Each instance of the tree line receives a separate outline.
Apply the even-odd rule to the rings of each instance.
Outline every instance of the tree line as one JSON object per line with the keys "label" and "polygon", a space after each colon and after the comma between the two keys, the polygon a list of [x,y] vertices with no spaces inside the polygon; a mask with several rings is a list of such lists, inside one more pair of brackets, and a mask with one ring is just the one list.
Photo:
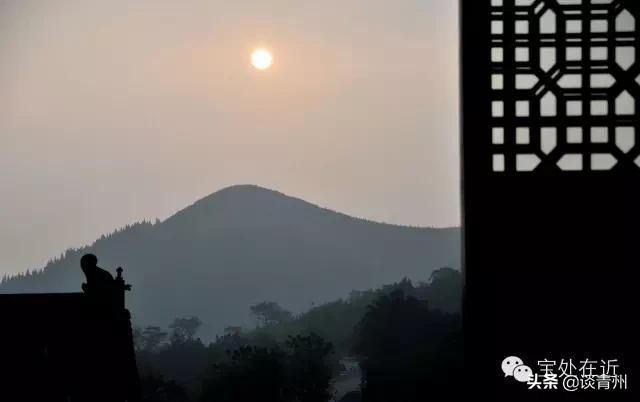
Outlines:
{"label": "tree line", "polygon": [[231,325],[212,342],[206,344],[196,336],[202,321],[197,317],[184,317],[174,320],[166,329],[156,326],[135,329],[134,334],[138,364],[142,381],[144,400],[148,402],[227,401],[324,402],[333,400],[332,381],[340,371],[339,358],[352,355],[359,363],[362,374],[359,400],[370,402],[449,400],[459,391],[455,384],[456,378],[460,378],[462,367],[461,321],[460,317],[461,279],[459,272],[448,267],[435,271],[428,281],[415,285],[407,279],[373,290],[353,292],[346,299],[314,307],[304,314],[296,316],[273,301],[262,302],[249,307],[256,319],[257,327],[248,329]]}

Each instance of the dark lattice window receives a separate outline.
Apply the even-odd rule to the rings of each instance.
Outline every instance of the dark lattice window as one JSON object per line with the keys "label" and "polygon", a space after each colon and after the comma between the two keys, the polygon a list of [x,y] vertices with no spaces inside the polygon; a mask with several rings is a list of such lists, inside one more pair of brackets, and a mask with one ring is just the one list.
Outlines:
{"label": "dark lattice window", "polygon": [[640,169],[640,140],[638,136],[639,121],[632,119],[636,112],[636,101],[640,96],[640,65],[636,60],[640,38],[637,26],[639,22],[638,1],[606,0],[491,0],[491,52],[486,56],[491,58],[492,127],[486,138],[490,141],[493,172],[605,171],[616,169]]}

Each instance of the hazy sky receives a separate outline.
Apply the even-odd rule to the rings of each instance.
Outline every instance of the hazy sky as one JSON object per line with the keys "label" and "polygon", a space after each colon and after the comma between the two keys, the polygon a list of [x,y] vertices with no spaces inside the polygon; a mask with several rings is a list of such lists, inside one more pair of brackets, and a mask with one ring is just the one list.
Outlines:
{"label": "hazy sky", "polygon": [[[202,197],[231,184],[258,184],[352,215],[401,224],[440,226],[459,224],[457,2],[449,0],[108,0],[0,0],[0,273],[42,267],[46,260],[70,247],[81,246],[118,227],[144,219],[164,218]],[[262,45],[273,50],[274,67],[262,73],[249,64],[251,50]]]}

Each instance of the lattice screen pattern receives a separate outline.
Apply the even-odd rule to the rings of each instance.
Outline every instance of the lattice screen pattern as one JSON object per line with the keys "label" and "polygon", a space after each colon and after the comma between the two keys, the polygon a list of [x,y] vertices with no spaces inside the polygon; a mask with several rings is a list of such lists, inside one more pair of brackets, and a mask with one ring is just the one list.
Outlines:
{"label": "lattice screen pattern", "polygon": [[640,0],[491,0],[491,76],[492,100],[491,111],[492,129],[487,135],[491,144],[492,170],[498,174],[517,172],[532,174],[536,172],[604,171],[634,169],[640,171],[640,143],[638,122],[636,117],[636,100],[640,98],[640,64],[636,59],[640,43],[638,29]]}

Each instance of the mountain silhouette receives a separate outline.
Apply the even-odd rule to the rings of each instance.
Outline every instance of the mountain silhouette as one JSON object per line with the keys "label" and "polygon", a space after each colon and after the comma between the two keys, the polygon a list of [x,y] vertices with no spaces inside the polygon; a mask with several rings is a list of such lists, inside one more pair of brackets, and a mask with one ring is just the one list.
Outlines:
{"label": "mountain silhouette", "polygon": [[166,325],[176,317],[195,315],[204,321],[201,336],[208,340],[230,325],[246,325],[250,323],[249,306],[260,301],[274,301],[294,312],[304,311],[314,303],[321,303],[344,297],[352,290],[373,288],[404,278],[426,281],[433,270],[445,266],[460,268],[460,234],[457,228],[418,228],[379,223],[350,217],[274,191],[251,185],[242,185],[225,188],[200,200],[163,221],[136,223],[102,237],[89,246],[67,252],[59,258],[48,263],[43,270],[5,280],[0,286],[0,293],[78,291],[84,278],[79,266],[80,256],[89,252],[97,255],[101,266],[113,272],[118,265],[124,267],[127,281],[134,286],[127,303],[137,325]]}

